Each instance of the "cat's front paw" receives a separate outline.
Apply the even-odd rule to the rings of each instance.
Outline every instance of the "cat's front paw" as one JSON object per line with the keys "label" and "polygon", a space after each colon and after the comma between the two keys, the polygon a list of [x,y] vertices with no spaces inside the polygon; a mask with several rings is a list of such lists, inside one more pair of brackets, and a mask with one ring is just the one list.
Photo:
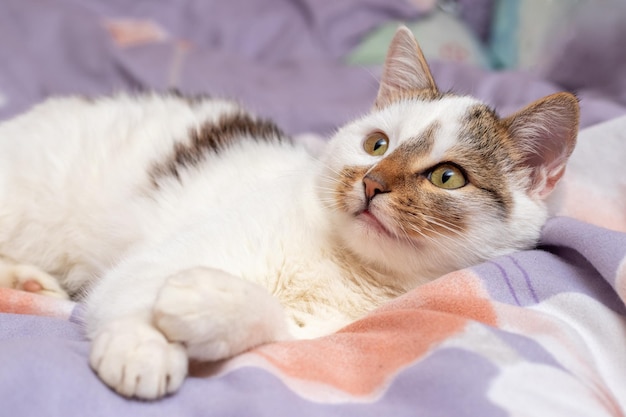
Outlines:
{"label": "cat's front paw", "polygon": [[69,295],[63,289],[55,278],[35,266],[23,264],[13,263],[0,259],[0,287],[10,288],[63,299],[69,299]]}
{"label": "cat's front paw", "polygon": [[180,387],[187,373],[188,363],[184,348],[180,344],[169,342],[162,333],[146,322],[133,318],[124,318],[108,323],[94,338],[90,356],[90,365],[101,379],[110,387],[120,394],[129,397],[135,397],[143,399],[155,399],[174,392]]}
{"label": "cat's front paw", "polygon": [[265,343],[290,338],[286,329],[284,312],[280,303],[263,288],[255,284],[217,269],[199,267],[183,271],[169,278],[161,289],[153,310],[154,323],[170,341],[183,343],[190,358],[199,360],[212,361],[224,359]]}

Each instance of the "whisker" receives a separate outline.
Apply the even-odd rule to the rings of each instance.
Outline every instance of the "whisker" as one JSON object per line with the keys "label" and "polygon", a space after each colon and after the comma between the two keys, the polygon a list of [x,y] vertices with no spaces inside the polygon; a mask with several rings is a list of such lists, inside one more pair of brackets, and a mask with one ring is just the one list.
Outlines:
{"label": "whisker", "polygon": [[425,215],[425,217],[427,221],[446,230],[459,236],[463,236],[465,235],[461,231],[454,228],[452,223],[447,223],[441,219],[436,219],[430,216]]}
{"label": "whisker", "polygon": [[[432,225],[427,223],[425,230],[430,233],[434,234],[436,236],[456,245],[458,245],[459,241],[458,237],[463,237],[465,237],[460,232],[454,231],[457,237],[451,236],[446,235],[435,229]],[[412,229],[418,232],[417,226],[413,226]],[[420,228],[420,232],[423,233],[424,228]],[[434,236],[430,236],[431,238]]]}
{"label": "whisker", "polygon": [[[457,253],[458,256],[462,256],[464,260],[463,263],[468,264],[468,265],[474,263],[478,260],[485,259],[484,254],[478,249],[476,245],[470,244],[463,244],[463,250],[459,253]],[[444,243],[435,238],[429,241],[446,250],[450,250],[450,246],[446,246],[445,242],[449,242],[454,243],[454,246],[459,246],[461,242],[468,242],[467,236],[459,234],[459,236],[465,237],[461,241],[457,238],[445,235],[430,226],[427,230],[435,235],[444,239]],[[415,230],[416,232],[421,233],[420,231]]]}
{"label": "whisker", "polygon": [[432,229],[432,224],[433,224],[447,230],[452,233],[458,236],[462,237],[466,236],[459,230],[455,229],[455,224],[452,223],[444,219],[436,218],[432,216],[425,214],[418,214],[407,212],[403,212],[407,215],[425,220],[427,224],[430,223],[431,225],[430,229]]}
{"label": "whisker", "polygon": [[[397,225],[398,230],[403,234],[404,238],[403,240],[407,242],[413,249],[418,250],[419,250],[419,248],[413,238],[410,237],[407,231],[401,222],[395,219],[392,219],[392,220],[396,226]],[[418,233],[423,237],[423,233],[419,232]]]}
{"label": "whisker", "polygon": [[323,176],[322,179],[332,183],[334,183],[346,186],[350,186],[353,185],[346,181],[348,180],[343,178],[339,178],[328,176]]}

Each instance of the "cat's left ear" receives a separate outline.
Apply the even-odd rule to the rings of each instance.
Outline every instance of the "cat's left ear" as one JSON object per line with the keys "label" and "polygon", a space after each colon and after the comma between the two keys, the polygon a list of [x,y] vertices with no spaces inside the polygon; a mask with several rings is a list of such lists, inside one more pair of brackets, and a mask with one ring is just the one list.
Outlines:
{"label": "cat's left ear", "polygon": [[378,93],[375,104],[375,108],[382,108],[392,103],[400,97],[417,92],[425,92],[433,96],[438,95],[438,90],[427,63],[421,50],[412,32],[406,26],[401,26],[396,32],[388,49],[383,69]]}
{"label": "cat's left ear", "polygon": [[523,164],[530,169],[531,175],[530,192],[542,198],[546,198],[554,188],[564,173],[567,161],[575,146],[579,122],[579,110],[578,99],[572,94],[563,92],[554,94],[538,100],[504,120],[506,128],[522,154]]}

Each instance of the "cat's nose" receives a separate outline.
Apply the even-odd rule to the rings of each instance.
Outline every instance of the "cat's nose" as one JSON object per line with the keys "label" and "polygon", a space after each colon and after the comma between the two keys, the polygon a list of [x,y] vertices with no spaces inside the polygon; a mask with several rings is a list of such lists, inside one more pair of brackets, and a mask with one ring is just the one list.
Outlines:
{"label": "cat's nose", "polygon": [[375,196],[382,193],[386,193],[390,191],[387,186],[383,180],[374,176],[368,173],[363,179],[364,191],[368,202],[372,200]]}

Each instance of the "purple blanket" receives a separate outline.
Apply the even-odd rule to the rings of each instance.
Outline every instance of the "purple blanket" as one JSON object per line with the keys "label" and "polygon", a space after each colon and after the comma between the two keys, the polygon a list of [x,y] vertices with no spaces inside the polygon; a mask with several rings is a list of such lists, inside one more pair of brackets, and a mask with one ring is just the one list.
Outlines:
{"label": "purple blanket", "polygon": [[316,340],[269,344],[218,365],[196,365],[178,394],[153,403],[124,399],[106,388],[87,366],[88,344],[81,334],[79,305],[11,290],[0,290],[0,310],[19,314],[2,314],[0,388],[6,415],[25,416],[100,416],[213,415],[252,416],[335,415],[382,416],[446,415],[465,416],[539,415],[559,416],[588,415],[621,416],[626,405],[626,349],[626,309],[623,302],[626,295],[626,234],[610,231],[566,218],[555,218],[546,225],[539,249],[501,258],[466,270],[454,272],[401,297],[333,335]]}
{"label": "purple blanket", "polygon": [[[567,88],[576,90],[581,98],[583,128],[580,145],[559,191],[563,198],[552,209],[558,216],[546,223],[539,248],[498,259],[447,275],[403,296],[335,334],[318,340],[271,344],[219,364],[192,366],[191,375],[178,394],[153,403],[124,399],[106,388],[87,366],[88,343],[81,332],[81,305],[0,288],[0,394],[3,416],[159,416],[163,415],[272,416],[416,416],[594,415],[623,416],[626,412],[626,178],[622,166],[626,156],[626,117],[626,94],[619,88],[607,89],[608,79],[576,84],[576,77],[568,76]],[[406,0],[232,0],[136,1],[108,0],[3,0],[0,4],[0,119],[14,115],[50,94],[102,94],[118,89],[168,89],[235,97],[262,115],[274,118],[291,133],[313,132],[327,136],[339,125],[370,108],[376,93],[378,68],[347,67],[342,59],[368,31],[387,21],[419,19],[425,11]],[[433,73],[441,89],[474,94],[507,115],[536,98],[566,88],[555,83],[557,70],[541,75],[517,72],[494,73],[447,63],[432,63]],[[620,51],[606,50],[613,64],[626,56]],[[619,86],[625,75],[605,72]],[[583,38],[572,47],[590,48]]]}

